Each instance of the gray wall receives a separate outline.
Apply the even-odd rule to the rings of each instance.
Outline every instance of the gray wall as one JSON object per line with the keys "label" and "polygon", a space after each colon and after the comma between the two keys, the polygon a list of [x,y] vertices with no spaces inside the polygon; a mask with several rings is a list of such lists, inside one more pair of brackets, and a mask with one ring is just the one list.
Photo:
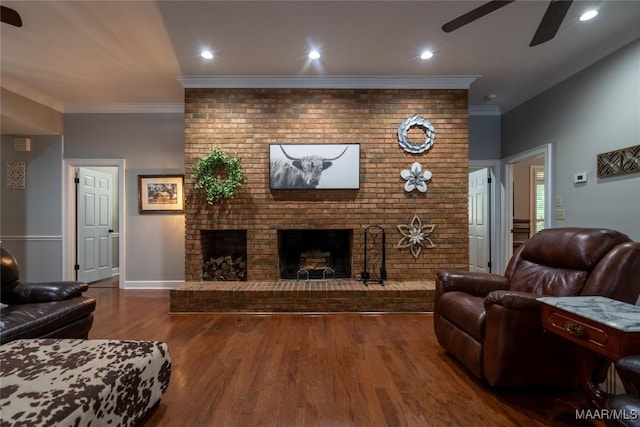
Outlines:
{"label": "gray wall", "polygon": [[495,160],[500,159],[501,123],[501,117],[498,115],[471,115],[469,118],[469,160]]}
{"label": "gray wall", "polygon": [[66,114],[64,121],[65,159],[126,159],[125,179],[126,231],[125,242],[126,258],[125,287],[174,287],[176,281],[184,280],[184,214],[138,214],[138,178],[139,174],[184,174],[184,115],[180,113],[157,113],[153,114]]}
{"label": "gray wall", "polygon": [[[637,40],[542,94],[502,116],[501,157],[507,157],[551,142],[554,161],[552,191],[553,195],[562,197],[566,215],[565,220],[554,220],[553,226],[581,226],[613,228],[628,234],[632,239],[640,241],[640,173],[617,177],[598,179],[596,173],[596,154],[630,146],[640,144],[640,41]],[[574,175],[579,172],[588,172],[587,184],[574,184]]]}
{"label": "gray wall", "polygon": [[[0,211],[0,233],[3,246],[10,250],[18,260],[21,272],[21,279],[27,281],[49,281],[62,279],[62,201],[61,197],[62,179],[62,138],[58,136],[31,136],[31,152],[19,152],[14,150],[14,136],[2,136],[0,159],[0,196],[2,201]],[[6,181],[7,165],[9,161],[24,162],[26,167],[26,182],[25,189],[8,189]]]}

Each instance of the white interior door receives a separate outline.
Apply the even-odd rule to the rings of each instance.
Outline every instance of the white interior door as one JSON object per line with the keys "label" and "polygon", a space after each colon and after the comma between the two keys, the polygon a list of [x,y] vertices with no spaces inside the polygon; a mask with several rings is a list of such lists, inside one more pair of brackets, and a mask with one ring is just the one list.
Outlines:
{"label": "white interior door", "polygon": [[490,232],[490,205],[489,168],[484,168],[470,173],[469,175],[469,271],[491,272],[490,255],[491,251]]}
{"label": "white interior door", "polygon": [[112,176],[106,173],[85,168],[78,168],[77,199],[77,262],[78,268],[77,280],[89,283],[106,278],[111,277],[112,265],[112,252],[110,246],[111,217],[112,209]]}

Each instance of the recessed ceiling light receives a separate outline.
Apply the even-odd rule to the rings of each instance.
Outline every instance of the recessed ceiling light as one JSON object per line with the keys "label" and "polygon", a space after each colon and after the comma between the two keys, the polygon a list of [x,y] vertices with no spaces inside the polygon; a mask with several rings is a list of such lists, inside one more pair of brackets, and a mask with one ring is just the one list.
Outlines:
{"label": "recessed ceiling light", "polygon": [[320,55],[319,51],[315,50],[313,50],[309,52],[308,57],[311,59],[319,59],[320,57]]}
{"label": "recessed ceiling light", "polygon": [[203,50],[200,55],[201,55],[202,58],[210,60],[211,58],[212,60],[214,56],[212,52],[208,50]]}
{"label": "recessed ceiling light", "polygon": [[581,21],[588,21],[594,18],[598,15],[598,11],[596,10],[588,10],[581,15],[579,19]]}
{"label": "recessed ceiling light", "polygon": [[424,60],[429,59],[433,57],[433,52],[429,51],[430,50],[426,50],[421,53],[420,58]]}

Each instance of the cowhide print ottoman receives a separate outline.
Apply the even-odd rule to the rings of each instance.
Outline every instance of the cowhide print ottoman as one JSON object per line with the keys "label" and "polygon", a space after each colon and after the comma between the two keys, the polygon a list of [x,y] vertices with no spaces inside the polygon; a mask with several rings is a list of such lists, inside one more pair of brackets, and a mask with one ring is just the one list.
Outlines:
{"label": "cowhide print ottoman", "polygon": [[168,387],[171,371],[171,361],[166,342],[153,341],[87,340],[75,339],[33,339],[14,341],[0,346],[0,426],[136,426],[160,400]]}

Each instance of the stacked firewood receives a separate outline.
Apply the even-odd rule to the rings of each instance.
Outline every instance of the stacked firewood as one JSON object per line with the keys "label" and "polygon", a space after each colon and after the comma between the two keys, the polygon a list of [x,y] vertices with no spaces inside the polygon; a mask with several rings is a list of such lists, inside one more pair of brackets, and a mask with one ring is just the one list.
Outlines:
{"label": "stacked firewood", "polygon": [[242,281],[246,280],[247,268],[247,263],[245,258],[243,255],[235,256],[230,255],[228,256],[220,256],[216,258],[211,258],[203,263],[203,280],[208,281]]}

